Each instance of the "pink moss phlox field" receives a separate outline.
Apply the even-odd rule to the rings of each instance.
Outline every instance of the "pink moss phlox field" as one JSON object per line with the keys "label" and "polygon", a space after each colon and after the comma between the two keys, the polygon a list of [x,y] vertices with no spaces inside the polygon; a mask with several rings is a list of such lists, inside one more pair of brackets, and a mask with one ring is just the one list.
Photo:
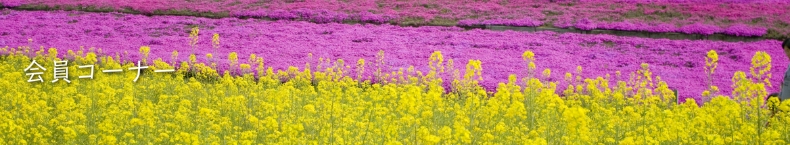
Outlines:
{"label": "pink moss phlox field", "polygon": [[755,28],[745,25],[741,24],[737,24],[729,27],[724,30],[724,33],[729,35],[742,36],[761,36],[767,33],[765,28]]}
{"label": "pink moss phlox field", "polygon": [[[104,55],[120,54],[124,61],[140,61],[139,47],[144,45],[151,46],[149,58],[161,58],[169,63],[172,51],[179,51],[178,61],[187,61],[192,50],[189,44],[190,26],[200,26],[199,41],[196,48],[198,62],[208,62],[204,54],[211,53],[218,59],[220,70],[229,69],[227,57],[230,52],[238,52],[240,63],[248,63],[248,55],[254,54],[265,59],[265,66],[281,71],[289,66],[303,67],[308,62],[314,68],[318,63],[318,58],[327,58],[333,61],[343,59],[352,69],[359,58],[369,61],[364,75],[368,80],[372,75],[377,52],[382,49],[385,53],[386,72],[395,71],[413,66],[418,70],[425,72],[429,71],[428,58],[433,51],[441,51],[445,59],[454,59],[456,68],[464,72],[465,64],[471,59],[482,60],[484,80],[480,83],[491,91],[499,82],[506,82],[509,74],[516,74],[520,77],[525,76],[526,65],[520,55],[528,49],[535,53],[538,72],[546,68],[552,69],[552,77],[543,79],[559,82],[560,90],[568,86],[563,80],[565,72],[575,72],[577,66],[583,66],[583,77],[595,77],[609,75],[615,80],[615,71],[623,72],[622,80],[627,80],[629,73],[639,69],[641,63],[649,63],[652,71],[668,83],[670,87],[678,89],[681,98],[697,98],[706,87],[704,70],[706,51],[713,50],[719,52],[720,60],[718,68],[713,76],[713,84],[720,87],[725,94],[731,93],[731,78],[736,70],[749,71],[752,56],[758,51],[765,51],[773,57],[771,74],[773,74],[771,92],[777,91],[783,74],[788,64],[779,45],[780,41],[770,40],[751,42],[729,42],[653,39],[599,35],[545,32],[533,33],[508,31],[466,30],[455,27],[402,27],[391,25],[353,25],[332,23],[320,24],[298,21],[272,21],[233,18],[215,19],[174,16],[148,16],[107,13],[16,11],[4,11],[0,16],[0,46],[31,46],[37,50],[41,45],[45,48],[56,47],[62,57],[69,50],[79,50],[81,46],[102,48]],[[214,50],[210,42],[213,32],[221,35],[220,49]],[[350,71],[348,76],[356,76],[355,71]],[[312,53],[313,57],[308,59],[308,53]]]}
{"label": "pink moss phlox field", "polygon": [[597,28],[597,25],[595,24],[587,18],[583,18],[583,19],[578,20],[574,26],[575,28],[583,30],[592,30]]}
{"label": "pink moss phlox field", "polygon": [[506,26],[527,27],[535,27],[542,26],[544,22],[537,20],[536,20],[529,18],[523,18],[521,19],[501,19],[479,20],[462,20],[458,22],[459,27],[460,26],[465,26],[486,25],[495,25]]}
{"label": "pink moss phlox field", "polygon": [[212,1],[197,1],[193,2],[168,0],[134,0],[128,1],[106,0],[58,1],[46,0],[0,0],[1,5],[12,7],[28,4],[41,4],[51,6],[92,6],[113,8],[119,10],[130,8],[140,12],[149,13],[158,10],[188,10],[202,12],[224,12],[237,17],[267,17],[275,19],[302,20],[324,23],[350,20],[374,23],[390,23],[412,18],[421,18],[426,22],[439,18],[457,20],[459,26],[481,25],[531,26],[548,24],[563,28],[578,26],[578,29],[587,30],[591,28],[602,29],[652,32],[676,32],[707,35],[718,33],[740,36],[763,36],[769,28],[775,30],[780,34],[785,35],[789,32],[785,24],[790,23],[789,2],[782,0],[580,0],[521,0],[479,2],[449,0],[431,1],[410,1],[394,0],[306,1],[298,2],[279,0],[261,2],[256,0]]}
{"label": "pink moss phlox field", "polygon": [[[577,1],[588,2],[619,2],[640,3],[787,3],[787,1],[783,0],[579,0]],[[559,1],[573,1],[571,0],[556,0]]]}
{"label": "pink moss phlox field", "polygon": [[682,32],[688,34],[694,34],[711,35],[715,33],[721,32],[721,30],[719,27],[712,25],[705,24],[699,23],[694,23],[696,24],[687,25],[680,28],[680,32]]}

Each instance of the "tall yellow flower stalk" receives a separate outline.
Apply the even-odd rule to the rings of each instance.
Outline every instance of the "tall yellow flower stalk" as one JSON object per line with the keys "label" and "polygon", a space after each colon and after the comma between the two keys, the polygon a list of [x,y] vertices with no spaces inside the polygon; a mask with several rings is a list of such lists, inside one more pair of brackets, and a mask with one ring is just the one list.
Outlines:
{"label": "tall yellow flower stalk", "polygon": [[444,72],[444,67],[442,64],[444,60],[443,56],[440,51],[434,51],[429,59],[429,66],[431,67],[431,71],[438,72],[436,73],[443,72]]}
{"label": "tall yellow flower stalk", "polygon": [[[217,54],[217,50],[219,49],[220,45],[220,35],[216,33],[214,33],[212,37],[212,45],[214,49],[213,50],[213,54]],[[209,58],[211,59],[210,61],[214,63],[216,63],[216,62],[213,58]],[[213,65],[212,67],[214,67]]]}
{"label": "tall yellow flower stalk", "polygon": [[192,47],[193,51],[192,53],[194,54],[194,49],[196,48],[194,48],[198,42],[199,28],[197,27],[193,27],[191,30],[189,37],[190,40],[189,45]]}
{"label": "tall yellow flower stalk", "polygon": [[534,77],[534,72],[536,68],[536,66],[534,62],[535,60],[535,55],[532,51],[526,50],[522,55],[522,59],[526,62],[527,66],[527,78],[531,78]]}
{"label": "tall yellow flower stalk", "polygon": [[758,80],[756,81],[760,81],[770,87],[771,85],[770,81],[768,80],[772,77],[770,73],[768,73],[771,69],[771,56],[766,53],[767,52],[761,51],[757,51],[752,60],[752,65],[753,65],[750,69],[751,74]]}
{"label": "tall yellow flower stalk", "polygon": [[214,60],[213,55],[212,53],[208,53],[207,55],[206,53],[206,58],[208,59],[211,64],[210,63],[211,68],[215,68],[216,70],[216,62]]}
{"label": "tall yellow flower stalk", "polygon": [[428,64],[430,68],[431,69],[426,77],[429,79],[438,79],[439,77],[439,73],[444,72],[444,65],[442,65],[444,58],[440,51],[434,51],[429,58],[429,64]]}
{"label": "tall yellow flower stalk", "polygon": [[381,82],[385,81],[382,73],[382,67],[384,67],[384,51],[380,49],[376,56],[377,59],[375,64],[377,69],[375,73],[376,81]]}
{"label": "tall yellow flower stalk", "polygon": [[149,55],[150,49],[150,47],[148,46],[144,46],[140,47],[140,52],[143,56],[142,61],[143,64],[148,64],[147,61]]}
{"label": "tall yellow flower stalk", "polygon": [[707,52],[707,57],[705,57],[706,64],[704,68],[706,73],[708,89],[703,92],[702,94],[703,98],[703,102],[707,102],[710,101],[713,96],[718,93],[718,87],[712,84],[713,76],[712,76],[714,72],[718,65],[718,62],[719,58],[717,52],[714,50],[709,50],[711,51]]}
{"label": "tall yellow flower stalk", "polygon": [[[191,51],[190,56],[194,55],[195,54],[195,50],[197,46],[196,45],[198,42],[199,28],[196,26],[192,28],[189,36],[190,40],[189,44],[192,49],[192,53]],[[191,60],[190,63],[189,61],[190,66],[195,65]]]}
{"label": "tall yellow flower stalk", "polygon": [[228,56],[228,60],[230,61],[230,65],[229,69],[231,69],[235,68],[238,61],[238,56],[236,52],[230,52]]}
{"label": "tall yellow flower stalk", "polygon": [[179,51],[175,50],[171,53],[171,65],[176,66],[177,66],[178,52]]}
{"label": "tall yellow flower stalk", "polygon": [[362,78],[364,74],[365,69],[364,68],[365,64],[365,60],[362,58],[360,58],[357,62],[357,79],[361,81],[363,81],[363,78]]}

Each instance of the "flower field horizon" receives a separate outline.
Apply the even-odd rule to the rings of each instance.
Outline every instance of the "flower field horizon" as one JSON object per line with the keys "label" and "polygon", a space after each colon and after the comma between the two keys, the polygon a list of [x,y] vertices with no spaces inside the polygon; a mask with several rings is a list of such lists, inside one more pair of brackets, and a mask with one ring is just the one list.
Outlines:
{"label": "flower field horizon", "polygon": [[113,12],[221,17],[264,17],[273,19],[300,20],[322,23],[354,21],[380,24],[385,23],[404,25],[426,25],[465,26],[476,25],[535,26],[546,26],[587,30],[596,29],[653,32],[663,33],[667,32],[704,35],[719,34],[747,37],[762,37],[774,39],[790,38],[790,33],[787,29],[790,23],[787,8],[790,3],[779,0],[730,0],[726,1],[696,0],[678,0],[662,1],[640,0],[588,0],[580,1],[558,0],[519,0],[478,2],[456,1],[373,1],[365,0],[343,1],[271,1],[264,2],[243,0],[239,1],[198,1],[194,2],[176,1],[153,1],[139,0],[128,2],[101,0],[79,1],[47,1],[33,0],[29,1],[3,0],[0,4],[9,7],[22,7],[31,9],[54,10],[68,10],[81,9],[90,11]]}
{"label": "flower field horizon", "polygon": [[[653,144],[757,144],[778,145],[790,143],[790,101],[786,100],[789,76],[784,76],[790,69],[790,40],[780,41],[789,26],[785,7],[790,8],[790,3],[774,0],[537,0],[459,1],[356,0],[333,1],[275,0],[265,1],[239,0],[158,1],[144,0],[120,1],[94,0],[55,1],[35,0],[0,0],[0,133],[0,144],[86,144],[109,145],[150,144],[203,144],[220,145],[285,144],[316,145],[329,144],[440,145],[463,144],[533,144],[537,145],[562,144],[632,145]],[[757,41],[735,42],[708,40],[678,40],[595,34],[601,29],[653,32],[664,34],[681,33],[718,38],[724,34]],[[471,28],[480,25],[496,25],[538,27],[532,30],[566,28],[570,31],[495,31]]]}

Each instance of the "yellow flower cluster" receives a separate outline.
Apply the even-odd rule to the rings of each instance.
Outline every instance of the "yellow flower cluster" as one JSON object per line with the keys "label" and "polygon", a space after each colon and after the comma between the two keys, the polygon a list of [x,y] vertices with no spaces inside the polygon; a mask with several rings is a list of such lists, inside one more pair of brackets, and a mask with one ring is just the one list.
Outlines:
{"label": "yellow flower cluster", "polygon": [[[790,144],[790,101],[779,102],[773,98],[764,108],[765,84],[762,79],[770,61],[768,55],[755,57],[755,74],[751,77],[740,71],[733,79],[735,89],[732,100],[725,96],[718,96],[702,106],[698,106],[693,99],[678,105],[673,93],[661,79],[652,75],[646,63],[640,71],[632,73],[632,79],[583,78],[579,75],[566,75],[573,84],[561,95],[556,93],[557,83],[533,78],[511,75],[508,82],[499,84],[495,92],[487,92],[478,85],[483,69],[479,60],[469,61],[464,77],[453,81],[453,91],[446,93],[441,81],[436,75],[441,73],[442,63],[444,59],[437,51],[430,59],[433,70],[424,74],[411,68],[406,72],[395,73],[384,80],[397,80],[386,83],[363,82],[343,74],[349,70],[339,59],[333,66],[319,70],[292,67],[287,70],[274,72],[271,68],[263,69],[261,57],[249,63],[259,63],[256,77],[249,64],[242,64],[242,76],[231,76],[227,72],[220,74],[211,67],[201,63],[189,66],[187,62],[178,64],[154,60],[151,68],[169,68],[180,66],[175,73],[154,73],[152,69],[143,70],[139,82],[133,83],[134,73],[96,73],[94,79],[73,79],[71,83],[28,83],[23,69],[34,59],[46,68],[52,68],[54,55],[37,55],[32,58],[25,55],[29,48],[6,48],[1,49],[0,66],[0,129],[0,144],[755,144]],[[97,69],[135,67],[131,62],[123,64],[111,57],[80,53],[70,53],[77,64],[96,64]],[[70,79],[87,72],[76,65],[69,65]],[[364,66],[364,60],[358,60],[357,65]],[[545,70],[543,75],[550,76],[550,70]],[[445,73],[457,73],[459,70],[449,70]],[[50,70],[42,76],[53,75]],[[185,68],[194,68],[192,73]]]}

